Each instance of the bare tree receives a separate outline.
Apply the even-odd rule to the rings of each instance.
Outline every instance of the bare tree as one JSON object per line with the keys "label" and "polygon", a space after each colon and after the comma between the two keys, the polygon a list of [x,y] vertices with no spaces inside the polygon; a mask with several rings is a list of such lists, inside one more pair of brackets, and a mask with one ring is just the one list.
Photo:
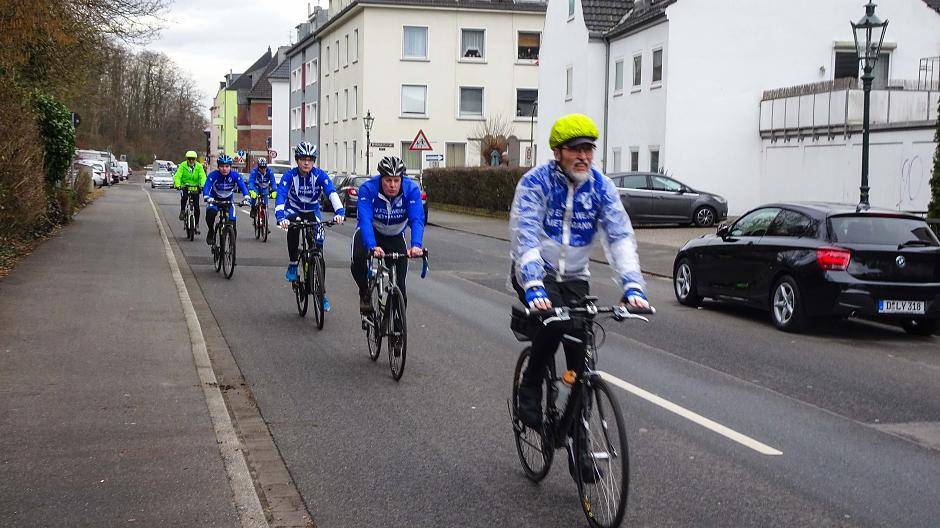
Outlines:
{"label": "bare tree", "polygon": [[501,114],[496,114],[479,123],[475,128],[473,132],[474,138],[480,140],[480,150],[481,164],[488,165],[491,163],[491,154],[494,150],[498,152],[500,157],[500,165],[505,164],[509,162],[506,156],[509,144],[509,138],[512,134],[512,124],[509,118]]}

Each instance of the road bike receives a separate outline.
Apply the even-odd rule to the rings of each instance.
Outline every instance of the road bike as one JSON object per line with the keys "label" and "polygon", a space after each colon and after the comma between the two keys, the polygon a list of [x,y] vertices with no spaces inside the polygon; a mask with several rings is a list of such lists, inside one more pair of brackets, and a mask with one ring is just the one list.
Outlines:
{"label": "road bike", "polygon": [[216,272],[222,270],[226,279],[231,279],[236,263],[236,224],[234,218],[234,202],[230,199],[222,200],[210,198],[209,202],[215,204],[218,209],[218,216],[214,226],[215,234],[215,242],[211,247],[214,265]]}
{"label": "road bike", "polygon": [[266,190],[261,193],[259,193],[256,199],[256,209],[255,216],[253,220],[253,225],[256,239],[260,239],[266,243],[270,232],[268,216],[267,211],[268,193]]}
{"label": "road bike", "polygon": [[301,317],[305,317],[308,309],[308,296],[314,296],[314,312],[317,328],[322,329],[324,324],[325,314],[323,306],[323,302],[325,295],[325,270],[326,266],[322,249],[314,240],[323,238],[323,228],[335,225],[335,219],[324,223],[318,220],[308,221],[299,218],[290,222],[290,229],[301,229],[298,259],[297,279],[291,283],[295,296],[298,311]]}
{"label": "road bike", "polygon": [[185,185],[184,190],[187,196],[186,205],[184,209],[184,227],[188,240],[193,241],[198,227],[195,213],[196,209],[199,205],[198,201],[201,194],[201,188],[197,186]]}
{"label": "road bike", "polygon": [[[371,309],[369,313],[362,315],[362,328],[366,335],[371,360],[376,361],[380,355],[383,338],[387,337],[389,364],[393,379],[398,382],[403,375],[407,350],[407,329],[405,311],[406,305],[404,297],[397,284],[396,260],[409,258],[406,253],[386,253],[383,258],[369,257],[369,294]],[[422,251],[422,267],[421,278],[425,278],[428,270],[428,249]]]}
{"label": "road bike", "polygon": [[[511,327],[519,341],[529,341],[542,327],[561,323],[568,330],[582,330],[585,337],[583,372],[566,373],[567,381],[557,376],[554,359],[549,361],[542,378],[541,428],[531,428],[524,424],[518,414],[518,395],[521,379],[530,358],[531,346],[522,350],[515,367],[511,398],[508,403],[516,447],[526,477],[537,483],[549,473],[555,450],[565,448],[568,454],[569,470],[577,484],[582,509],[590,525],[599,528],[619,527],[624,515],[628,494],[629,472],[628,446],[624,423],[616,397],[596,367],[598,349],[603,346],[607,333],[595,319],[601,314],[609,314],[615,321],[648,319],[621,306],[599,307],[594,304],[596,297],[586,296],[576,307],[564,307],[543,311],[512,307]],[[564,339],[578,339],[566,332]],[[601,336],[598,344],[595,333]]]}

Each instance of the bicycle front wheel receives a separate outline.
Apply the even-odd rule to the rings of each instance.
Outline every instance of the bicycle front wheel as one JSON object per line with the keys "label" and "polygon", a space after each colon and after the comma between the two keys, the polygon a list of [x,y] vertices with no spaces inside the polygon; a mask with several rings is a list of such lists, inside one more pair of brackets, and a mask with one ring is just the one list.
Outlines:
{"label": "bicycle front wheel", "polygon": [[262,241],[266,243],[268,239],[269,229],[268,224],[267,207],[259,208],[259,210],[257,213],[260,218],[261,231],[261,235]]}
{"label": "bicycle front wheel", "polygon": [[255,213],[256,215],[253,221],[253,225],[256,239],[260,239],[261,235],[261,224],[259,216],[260,216],[260,208],[258,208]]}
{"label": "bicycle front wheel", "polygon": [[402,294],[397,286],[393,286],[389,296],[385,315],[388,322],[387,326],[388,332],[388,348],[389,364],[393,379],[398,382],[403,375],[405,364],[407,348],[407,329],[405,311],[405,302]]}
{"label": "bicycle front wheel", "polygon": [[215,272],[219,272],[222,268],[222,251],[225,242],[224,240],[225,234],[224,230],[220,230],[213,226],[216,232],[216,243],[217,245],[212,248],[215,268]]}
{"label": "bicycle front wheel", "polygon": [[[548,474],[553,460],[554,450],[550,443],[541,430],[528,427],[518,418],[518,394],[523,374],[526,370],[531,352],[531,347],[526,347],[519,356],[515,369],[512,390],[512,400],[513,428],[518,455],[526,477],[535,482],[539,482]],[[543,399],[545,392],[546,387],[543,387]]]}
{"label": "bicycle front wheel", "polygon": [[382,336],[384,329],[384,324],[378,298],[380,294],[378,286],[373,281],[370,293],[370,302],[372,308],[370,314],[365,317],[363,323],[369,349],[369,356],[372,361],[376,361],[380,355],[382,342]]}
{"label": "bicycle front wheel", "polygon": [[236,260],[236,241],[235,232],[232,226],[227,225],[223,230],[225,242],[224,248],[222,252],[222,262],[223,272],[226,279],[231,279],[234,271]]}
{"label": "bicycle front wheel", "polygon": [[311,272],[311,292],[313,296],[314,308],[314,312],[317,328],[322,329],[324,324],[325,314],[323,304],[325,293],[325,286],[324,282],[325,276],[324,270],[325,264],[323,257],[319,254],[315,254],[312,260],[313,264]]}
{"label": "bicycle front wheel", "polygon": [[590,525],[597,528],[610,528],[619,526],[625,513],[628,494],[629,474],[628,446],[624,423],[618,402],[610,387],[596,375],[588,383],[588,387],[576,427],[574,447],[576,472],[581,505]]}
{"label": "bicycle front wheel", "polygon": [[196,227],[195,218],[191,206],[187,207],[186,222],[186,234],[189,241],[193,241],[195,236]]}
{"label": "bicycle front wheel", "polygon": [[305,253],[302,253],[299,260],[297,274],[297,279],[292,284],[295,294],[298,312],[301,317],[305,317],[308,307],[307,272],[309,268],[307,263],[308,259]]}

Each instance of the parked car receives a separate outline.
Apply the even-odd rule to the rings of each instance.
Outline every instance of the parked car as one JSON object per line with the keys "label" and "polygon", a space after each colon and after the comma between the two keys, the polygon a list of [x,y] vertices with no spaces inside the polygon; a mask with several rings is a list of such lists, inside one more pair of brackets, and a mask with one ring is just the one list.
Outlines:
{"label": "parked car", "polygon": [[280,181],[283,174],[291,169],[293,167],[289,164],[283,163],[269,163],[268,166],[274,174],[275,190]]}
{"label": "parked car", "polygon": [[895,211],[877,209],[857,210],[856,205],[801,202],[767,204],[750,211],[731,225],[720,225],[716,235],[706,235],[688,242],[678,253],[674,262],[674,289],[677,300],[683,305],[698,306],[704,297],[749,305],[770,311],[773,324],[782,331],[798,331],[815,319],[861,317],[898,324],[911,334],[928,335],[940,329],[940,243],[923,218]]}
{"label": "parked car", "polygon": [[76,174],[83,168],[91,169],[91,175],[94,186],[101,186],[106,185],[106,180],[104,162],[96,160],[86,159],[81,159],[73,161],[73,170]]}
{"label": "parked car", "polygon": [[719,195],[698,190],[670,177],[658,173],[626,172],[609,174],[621,195],[621,199],[633,223],[640,224],[692,224],[702,227],[709,227],[727,218],[728,209],[727,200]]}
{"label": "parked car", "polygon": [[[363,183],[371,178],[370,176],[347,176],[343,178],[341,185],[337,187],[337,191],[346,213],[346,217],[355,217],[357,208],[358,190]],[[407,177],[419,185],[424,211],[426,225],[428,218],[428,210],[427,195],[422,186],[420,180],[409,175]]]}
{"label": "parked car", "polygon": [[173,173],[166,171],[156,171],[152,173],[151,186],[153,188],[161,187],[162,188],[172,188],[174,183],[173,178]]}

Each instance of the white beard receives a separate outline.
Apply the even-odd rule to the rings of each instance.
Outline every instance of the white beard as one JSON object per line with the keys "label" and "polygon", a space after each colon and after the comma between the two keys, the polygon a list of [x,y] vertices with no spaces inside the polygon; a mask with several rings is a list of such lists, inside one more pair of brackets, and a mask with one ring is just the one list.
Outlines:
{"label": "white beard", "polygon": [[591,175],[591,171],[589,170],[584,172],[577,172],[573,171],[568,174],[573,181],[573,182],[578,184],[582,183],[588,179]]}

